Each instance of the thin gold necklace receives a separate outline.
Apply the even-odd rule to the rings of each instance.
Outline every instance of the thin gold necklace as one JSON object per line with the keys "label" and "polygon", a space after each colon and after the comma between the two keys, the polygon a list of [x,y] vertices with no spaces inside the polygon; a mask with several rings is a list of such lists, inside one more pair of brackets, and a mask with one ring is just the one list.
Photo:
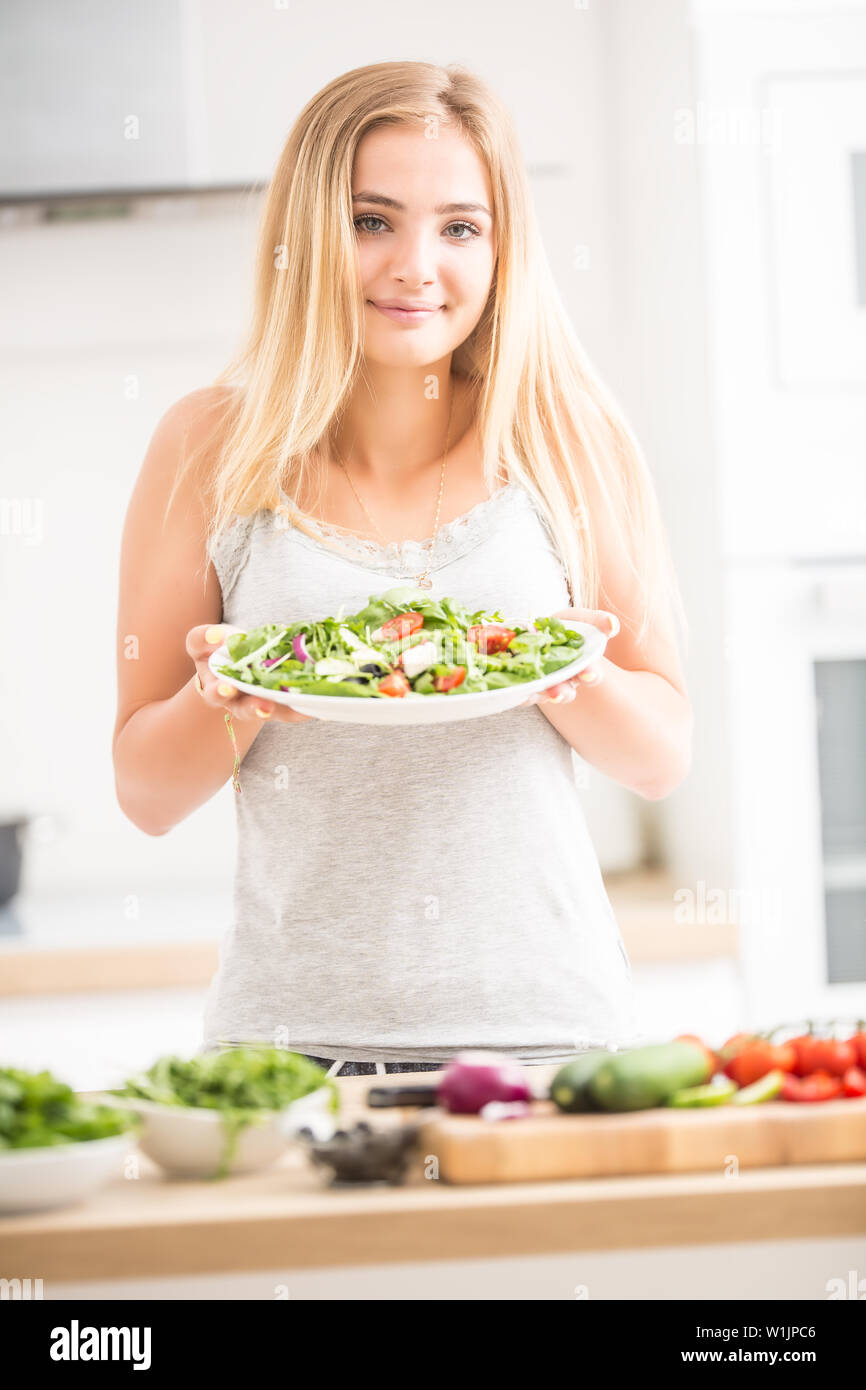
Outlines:
{"label": "thin gold necklace", "polygon": [[[428,547],[428,562],[420,574],[415,576],[417,584],[421,587],[431,589],[433,581],[428,577],[434,547],[439,528],[439,521],[449,443],[454,394],[453,386],[449,404],[449,412],[445,445],[440,474],[440,482],[433,531]],[[335,454],[360,505],[377,535],[385,546],[389,544],[377,526],[359,494],[340,455],[335,449]]]}

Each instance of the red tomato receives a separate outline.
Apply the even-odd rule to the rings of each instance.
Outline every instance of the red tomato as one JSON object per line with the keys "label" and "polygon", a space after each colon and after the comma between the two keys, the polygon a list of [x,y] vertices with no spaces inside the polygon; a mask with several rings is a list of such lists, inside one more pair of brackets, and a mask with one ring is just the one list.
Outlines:
{"label": "red tomato", "polygon": [[844,1095],[850,1097],[861,1097],[866,1096],[866,1071],[857,1066],[852,1066],[845,1073],[842,1079]]}
{"label": "red tomato", "polygon": [[403,698],[411,688],[410,683],[402,672],[396,670],[381,680],[378,690],[389,697]]}
{"label": "red tomato", "polygon": [[772,1070],[792,1071],[796,1060],[794,1050],[786,1044],[774,1045],[762,1039],[753,1039],[734,1056],[723,1068],[725,1074],[736,1082],[739,1087],[745,1087],[760,1079]]}
{"label": "red tomato", "polygon": [[835,1076],[842,1076],[848,1068],[856,1065],[858,1061],[857,1051],[850,1041],[828,1038],[822,1038],[811,1035],[803,1035],[791,1042],[796,1055],[796,1063],[794,1069],[799,1076],[811,1075],[817,1072],[825,1072]]}
{"label": "red tomato", "polygon": [[435,690],[439,692],[446,692],[462,683],[466,675],[466,668],[462,666],[458,666],[453,668],[447,673],[434,677],[433,685]]}
{"label": "red tomato", "polygon": [[813,1046],[816,1040],[814,1034],[806,1033],[795,1037],[788,1040],[788,1044],[794,1049],[796,1061],[793,1070],[799,1076],[807,1075],[812,1070],[817,1069],[810,1066]]}
{"label": "red tomato", "polygon": [[866,1070],[866,1033],[861,1026],[860,1030],[847,1040],[850,1046],[854,1048],[857,1055],[857,1061],[856,1065],[860,1068]]}
{"label": "red tomato", "polygon": [[720,1070],[721,1063],[719,1057],[705,1044],[701,1038],[696,1035],[678,1035],[675,1041],[683,1041],[692,1042],[701,1047],[705,1052],[707,1056],[708,1073],[706,1078],[707,1082],[716,1072]]}
{"label": "red tomato", "polygon": [[480,652],[487,654],[496,653],[506,649],[515,636],[515,631],[500,624],[472,625],[467,629],[466,636],[467,641],[474,643]]}
{"label": "red tomato", "polygon": [[794,1075],[785,1075],[781,1094],[784,1099],[799,1102],[818,1102],[838,1098],[842,1095],[842,1083],[838,1077],[832,1076],[825,1072],[816,1072],[804,1078],[800,1078]]}
{"label": "red tomato", "polygon": [[729,1061],[735,1056],[747,1045],[756,1040],[755,1035],[741,1032],[731,1036],[718,1051],[719,1057],[725,1062]]}
{"label": "red tomato", "polygon": [[385,622],[381,628],[381,640],[386,641],[399,640],[419,630],[424,625],[424,615],[414,611],[409,611],[395,616]]}

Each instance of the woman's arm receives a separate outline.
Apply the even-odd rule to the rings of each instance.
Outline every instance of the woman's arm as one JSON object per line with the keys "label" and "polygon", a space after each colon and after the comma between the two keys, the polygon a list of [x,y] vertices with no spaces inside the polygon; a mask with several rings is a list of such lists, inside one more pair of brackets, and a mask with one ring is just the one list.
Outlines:
{"label": "woman's arm", "polygon": [[[667,796],[687,775],[691,761],[691,742],[694,717],[682,677],[676,645],[654,632],[649,652],[639,656],[630,636],[624,630],[608,641],[605,655],[593,667],[602,678],[591,685],[574,679],[575,698],[565,705],[541,700],[538,707],[584,760],[648,800]],[[601,614],[582,609],[566,609],[554,616],[594,622],[602,627]]]}
{"label": "woman's arm", "polygon": [[[627,614],[634,620],[639,606],[638,579],[617,549],[612,529],[606,522],[607,514],[592,477],[587,478],[588,504],[597,521],[595,536],[602,589],[620,629],[609,638],[604,655],[593,667],[601,678],[591,685],[578,678],[564,684],[573,688],[574,698],[564,705],[539,700],[539,707],[572,747],[588,763],[647,799],[660,799],[668,795],[685,779],[690,767],[694,719],[670,611],[657,616],[640,648],[625,621]],[[591,622],[610,632],[606,614],[584,609],[566,609],[555,615]]]}
{"label": "woman's arm", "polygon": [[[197,442],[197,431],[212,423],[209,406],[217,404],[216,393],[209,387],[181,399],[166,412],[155,429],[129,504],[122,537],[117,638],[118,707],[113,742],[116,793],[120,807],[131,821],[150,835],[162,835],[213,796],[233,773],[234,751],[222,709],[205,702],[194,687],[195,664],[186,647],[187,634],[196,624],[221,622],[222,598],[213,565],[207,567],[205,584],[201,569],[205,551],[205,517],[200,485],[192,473],[179,489],[167,517],[164,512],[187,432],[191,442]],[[239,757],[243,758],[265,721],[246,718],[234,722]]]}

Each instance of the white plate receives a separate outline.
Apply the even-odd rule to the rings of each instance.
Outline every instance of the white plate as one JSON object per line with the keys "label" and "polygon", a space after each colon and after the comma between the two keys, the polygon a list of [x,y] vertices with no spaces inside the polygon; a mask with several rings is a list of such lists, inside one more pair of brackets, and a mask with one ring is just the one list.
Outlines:
{"label": "white plate", "polygon": [[494,690],[464,694],[408,695],[401,698],[351,697],[307,694],[297,691],[272,690],[221,675],[217,667],[232,663],[224,643],[209,657],[209,665],[214,674],[239,690],[319,719],[353,724],[392,725],[432,724],[456,721],[500,713],[518,706],[531,695],[572,677],[602,656],[608,639],[600,629],[588,623],[562,619],[562,625],[584,635],[584,645],[575,661],[538,679]]}
{"label": "white plate", "polygon": [[[135,1111],[143,1121],[138,1143],[143,1152],[166,1171],[179,1176],[205,1178],[213,1177],[219,1167],[226,1139],[221,1112],[203,1107],[174,1106],[132,1097],[111,1096],[106,1097],[106,1103]],[[253,1172],[271,1165],[281,1156],[301,1128],[309,1127],[316,1138],[330,1138],[336,1127],[336,1120],[329,1106],[332,1091],[327,1087],[322,1087],[299,1098],[280,1111],[256,1111],[252,1122],[240,1131],[229,1173],[234,1174]]]}
{"label": "white plate", "polygon": [[62,1207],[82,1201],[115,1177],[121,1177],[124,1157],[135,1148],[135,1133],[125,1132],[119,1135],[42,1147],[9,1149],[0,1153],[0,1212],[29,1211]]}

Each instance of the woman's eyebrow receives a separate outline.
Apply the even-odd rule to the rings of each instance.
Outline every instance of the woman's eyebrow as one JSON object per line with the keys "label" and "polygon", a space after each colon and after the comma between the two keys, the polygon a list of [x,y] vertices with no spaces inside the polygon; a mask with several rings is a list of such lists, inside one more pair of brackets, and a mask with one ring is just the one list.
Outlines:
{"label": "woman's eyebrow", "polygon": [[[396,200],[385,195],[372,192],[364,191],[352,195],[353,202],[361,201],[402,211],[406,210],[405,205]],[[466,202],[457,202],[435,206],[433,210],[437,215],[464,212],[482,212],[492,219],[492,215],[488,209],[480,203]]]}

